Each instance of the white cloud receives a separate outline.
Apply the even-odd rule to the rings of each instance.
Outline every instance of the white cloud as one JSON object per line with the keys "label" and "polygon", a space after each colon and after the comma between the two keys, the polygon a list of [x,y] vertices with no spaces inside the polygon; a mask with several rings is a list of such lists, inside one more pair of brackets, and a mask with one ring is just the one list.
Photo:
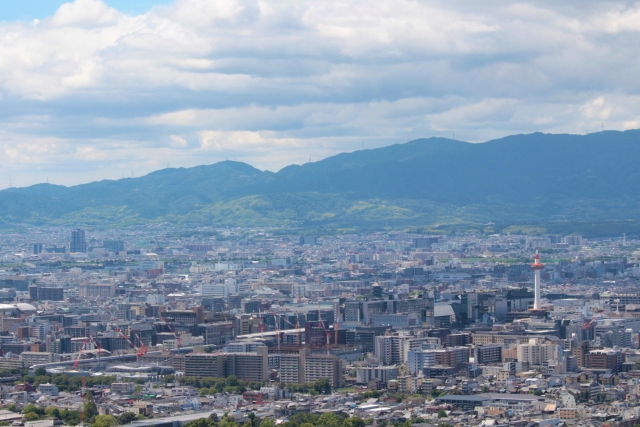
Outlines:
{"label": "white cloud", "polygon": [[636,76],[640,58],[638,4],[619,1],[570,3],[543,1],[495,2],[384,0],[325,1],[311,0],[179,0],[134,17],[120,12],[97,0],[78,0],[62,5],[53,16],[32,22],[0,22],[0,149],[3,171],[26,177],[21,185],[50,180],[68,184],[145,173],[167,165],[188,166],[233,158],[275,171],[291,162],[315,160],[343,151],[375,147],[419,137],[456,135],[457,140],[481,141],[513,133],[537,131],[582,133],[606,129],[625,129],[640,126],[640,83]]}

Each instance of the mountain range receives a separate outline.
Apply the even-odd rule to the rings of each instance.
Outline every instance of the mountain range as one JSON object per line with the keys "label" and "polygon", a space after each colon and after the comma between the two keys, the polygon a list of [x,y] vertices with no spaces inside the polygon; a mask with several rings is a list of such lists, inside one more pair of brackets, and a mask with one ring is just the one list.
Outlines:
{"label": "mountain range", "polygon": [[640,230],[636,223],[640,223],[640,130],[610,131],[579,135],[537,133],[511,136],[482,143],[470,143],[441,138],[418,139],[406,143],[336,155],[317,162],[289,166],[276,173],[259,170],[245,163],[229,161],[189,168],[168,168],[137,178],[107,180],[69,187],[46,184],[0,190],[0,222],[37,225],[122,226],[160,222],[188,225],[297,227],[302,228],[364,228],[405,227],[438,232],[457,225],[486,232],[522,229],[567,232],[580,231],[580,227],[597,228],[599,224],[612,232]]}

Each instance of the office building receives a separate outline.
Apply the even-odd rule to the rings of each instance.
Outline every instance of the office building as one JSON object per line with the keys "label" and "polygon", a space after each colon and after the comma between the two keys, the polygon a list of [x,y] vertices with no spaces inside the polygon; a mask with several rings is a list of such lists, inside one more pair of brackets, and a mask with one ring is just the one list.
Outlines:
{"label": "office building", "polygon": [[497,363],[502,361],[502,346],[497,344],[487,344],[485,345],[480,345],[473,348],[473,352],[474,360],[476,364],[482,364]]}
{"label": "office building", "polygon": [[300,360],[300,354],[281,354],[279,357],[279,364],[280,382],[283,384],[304,384],[304,370],[301,365]]}
{"label": "office building", "polygon": [[111,297],[115,296],[115,291],[116,289],[115,282],[112,280],[107,279],[102,281],[93,281],[80,284],[79,289],[79,293],[80,297]]}
{"label": "office building", "polygon": [[71,235],[70,250],[71,253],[87,253],[87,244],[85,238],[85,231],[81,229],[77,229],[71,232],[73,233]]}
{"label": "office building", "polygon": [[229,369],[227,361],[228,355],[224,353],[190,353],[185,355],[185,376],[202,377],[206,377],[227,378]]}
{"label": "office building", "polygon": [[30,285],[29,290],[30,298],[35,301],[64,301],[64,292],[63,288],[59,287],[46,287],[35,285]]}
{"label": "office building", "polygon": [[622,368],[622,364],[624,361],[624,356],[620,350],[604,349],[602,350],[592,350],[587,355],[587,368],[601,370],[610,370],[613,374],[620,372]]}
{"label": "office building", "polygon": [[231,376],[235,376],[239,379],[252,382],[261,382],[268,379],[268,349],[265,345],[256,348],[255,352],[245,353],[190,353],[185,355],[185,376],[225,378]]}

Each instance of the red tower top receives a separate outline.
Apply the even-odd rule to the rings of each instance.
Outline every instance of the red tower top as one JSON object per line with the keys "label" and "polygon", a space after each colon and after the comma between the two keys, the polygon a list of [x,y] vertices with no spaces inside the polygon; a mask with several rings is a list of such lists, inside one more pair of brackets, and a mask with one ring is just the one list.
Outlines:
{"label": "red tower top", "polygon": [[534,263],[529,267],[533,270],[541,270],[545,268],[544,264],[540,263],[539,258],[538,252],[536,249],[536,254],[534,258]]}

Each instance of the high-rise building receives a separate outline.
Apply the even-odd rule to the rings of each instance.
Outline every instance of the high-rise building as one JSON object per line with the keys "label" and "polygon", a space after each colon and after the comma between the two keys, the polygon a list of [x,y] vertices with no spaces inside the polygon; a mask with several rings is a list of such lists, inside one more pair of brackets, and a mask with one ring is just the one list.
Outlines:
{"label": "high-rise building", "polygon": [[33,254],[39,254],[43,252],[43,244],[41,243],[34,243],[33,246]]}
{"label": "high-rise building", "polygon": [[71,232],[73,233],[71,235],[70,250],[71,253],[87,253],[87,246],[85,238],[85,231],[81,229],[77,229]]}
{"label": "high-rise building", "polygon": [[302,366],[304,370],[304,382],[307,384],[318,380],[322,378],[327,378],[331,384],[332,388],[339,388],[341,385],[341,361],[337,356],[326,354],[309,354],[307,348],[305,352],[301,352]]}
{"label": "high-rise building", "polygon": [[281,354],[280,357],[279,373],[280,371],[280,382],[283,384],[287,384],[291,383],[296,384],[304,384],[304,371],[300,365],[300,354]]}

